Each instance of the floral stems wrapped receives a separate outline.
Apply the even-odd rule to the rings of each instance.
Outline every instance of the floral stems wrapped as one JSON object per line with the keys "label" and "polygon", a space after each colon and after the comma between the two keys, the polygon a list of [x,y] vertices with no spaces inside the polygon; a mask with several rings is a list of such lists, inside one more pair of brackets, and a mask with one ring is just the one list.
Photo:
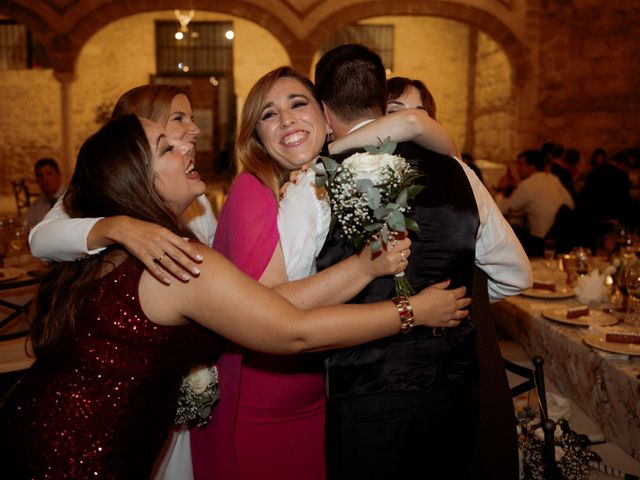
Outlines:
{"label": "floral stems wrapped", "polygon": [[[331,228],[338,224],[345,238],[352,240],[356,248],[360,249],[368,242],[373,253],[387,248],[388,244],[393,243],[397,235],[406,235],[409,230],[419,232],[418,223],[407,215],[410,209],[409,201],[422,191],[424,186],[415,183],[421,175],[413,169],[404,158],[393,154],[397,145],[387,137],[379,147],[369,146],[365,147],[365,152],[352,155],[340,164],[328,157],[320,157],[324,167],[314,166],[317,187],[326,189],[331,200],[333,214]],[[395,276],[396,295],[408,296],[416,294],[403,272]]]}

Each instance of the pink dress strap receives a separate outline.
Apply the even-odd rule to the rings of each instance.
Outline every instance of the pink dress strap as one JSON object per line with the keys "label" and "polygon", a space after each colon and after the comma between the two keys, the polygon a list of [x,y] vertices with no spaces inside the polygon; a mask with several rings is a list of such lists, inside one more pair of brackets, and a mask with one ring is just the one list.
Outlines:
{"label": "pink dress strap", "polygon": [[[213,246],[230,260],[241,270],[255,280],[259,279],[272,257],[279,240],[277,225],[277,213],[278,207],[275,195],[254,176],[248,173],[243,173],[236,178],[230,190],[221,212]],[[234,480],[238,478],[238,470],[234,442],[234,426],[237,413],[242,363],[242,355],[231,345],[227,345],[218,362],[221,396],[218,404],[214,410],[211,422],[205,429],[191,429],[191,448],[194,476],[195,480]]]}

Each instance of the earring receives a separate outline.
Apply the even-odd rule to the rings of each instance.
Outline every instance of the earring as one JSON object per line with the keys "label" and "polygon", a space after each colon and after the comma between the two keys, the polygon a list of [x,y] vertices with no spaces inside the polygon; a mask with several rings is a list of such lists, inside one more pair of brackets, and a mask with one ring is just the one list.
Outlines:
{"label": "earring", "polygon": [[332,129],[328,129],[327,131],[326,138],[326,142],[329,143],[333,141],[333,131]]}

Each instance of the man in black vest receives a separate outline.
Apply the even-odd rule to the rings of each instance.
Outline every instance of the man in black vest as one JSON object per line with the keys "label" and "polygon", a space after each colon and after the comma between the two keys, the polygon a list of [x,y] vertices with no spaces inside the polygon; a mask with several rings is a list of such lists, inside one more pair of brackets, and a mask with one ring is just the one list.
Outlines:
{"label": "man in black vest", "polygon": [[[478,365],[475,353],[475,327],[469,317],[452,329],[415,328],[412,332],[336,352],[327,361],[328,378],[327,447],[329,479],[451,479],[468,478],[473,457],[478,407],[476,392]],[[412,143],[400,143],[395,151],[425,176],[420,181],[426,188],[413,200],[410,215],[420,225],[420,233],[413,239],[411,259],[405,274],[417,290],[450,278],[452,287],[465,286],[470,296],[474,270],[478,237],[482,222],[475,195],[460,161],[422,148]],[[328,122],[337,138],[382,115],[385,109],[386,89],[385,71],[379,56],[360,45],[343,45],[325,53],[316,67],[315,80]],[[496,239],[495,248],[508,247],[501,253],[483,254],[489,276],[506,262],[508,275],[493,280],[493,299],[517,293],[531,285],[531,274],[527,259],[515,237],[489,197],[490,206],[482,205],[482,218],[491,216],[491,240]],[[351,241],[342,239],[340,229],[335,227],[318,259],[318,270],[323,269],[354,253]],[[366,303],[395,297],[393,277],[376,279],[352,301]],[[495,247],[483,244],[479,248],[486,253]],[[349,156],[353,151],[333,158],[340,161]],[[503,255],[506,260],[494,260]]]}

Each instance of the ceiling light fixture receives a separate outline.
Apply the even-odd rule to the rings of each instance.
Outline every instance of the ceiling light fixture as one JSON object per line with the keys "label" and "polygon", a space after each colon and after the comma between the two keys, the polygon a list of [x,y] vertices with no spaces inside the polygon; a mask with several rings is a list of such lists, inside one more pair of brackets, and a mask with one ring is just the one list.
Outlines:
{"label": "ceiling light fixture", "polygon": [[183,14],[179,9],[175,9],[174,12],[176,18],[180,24],[180,28],[178,32],[176,32],[175,37],[178,41],[185,37],[183,35],[189,31],[188,25],[193,18],[195,14],[195,10],[189,10],[188,14]]}

